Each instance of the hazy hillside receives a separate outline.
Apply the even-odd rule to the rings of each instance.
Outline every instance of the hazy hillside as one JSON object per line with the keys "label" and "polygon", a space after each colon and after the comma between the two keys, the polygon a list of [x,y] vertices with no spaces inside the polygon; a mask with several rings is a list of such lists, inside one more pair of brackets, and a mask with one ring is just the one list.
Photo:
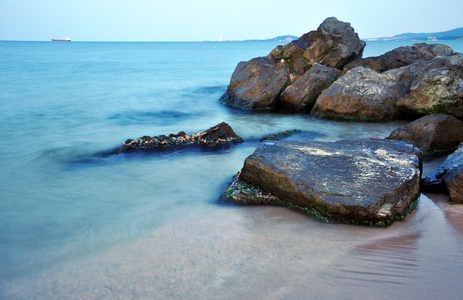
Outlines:
{"label": "hazy hillside", "polygon": [[463,27],[459,28],[443,32],[423,33],[405,33],[393,36],[394,38],[403,39],[409,39],[426,40],[433,39],[444,40],[459,39],[463,39]]}
{"label": "hazy hillside", "polygon": [[258,41],[271,42],[283,42],[288,43],[299,38],[299,37],[291,35],[285,35],[283,36],[278,36],[274,38],[270,39],[262,39],[244,40],[247,42],[254,42]]}

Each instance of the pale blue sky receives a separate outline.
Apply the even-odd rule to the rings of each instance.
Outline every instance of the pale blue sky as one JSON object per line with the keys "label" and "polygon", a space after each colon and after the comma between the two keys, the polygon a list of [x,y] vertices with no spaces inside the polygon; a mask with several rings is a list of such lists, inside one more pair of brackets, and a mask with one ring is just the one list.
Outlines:
{"label": "pale blue sky", "polygon": [[389,36],[406,32],[432,32],[449,30],[458,27],[463,27],[463,0],[419,0],[414,1],[400,0],[326,0],[322,1],[300,0],[230,0],[226,1],[216,0],[42,0],[0,0],[0,40],[48,40],[54,37],[70,37],[75,41],[194,41],[228,39],[234,40],[270,38],[280,35],[290,34],[299,36],[311,30],[315,30],[326,17],[334,16],[343,21],[350,22],[361,38]]}

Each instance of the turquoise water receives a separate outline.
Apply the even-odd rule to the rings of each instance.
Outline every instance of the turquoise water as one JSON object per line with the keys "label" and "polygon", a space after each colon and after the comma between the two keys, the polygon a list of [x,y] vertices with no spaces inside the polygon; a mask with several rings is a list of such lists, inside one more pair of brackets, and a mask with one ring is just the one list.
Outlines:
{"label": "turquoise water", "polygon": [[[328,269],[334,258],[347,256],[356,269],[361,265],[354,250],[381,237],[406,236],[428,222],[427,216],[436,213],[441,219],[440,229],[449,234],[448,252],[462,244],[462,232],[449,221],[443,221],[439,203],[424,196],[422,208],[406,222],[381,231],[333,224],[322,224],[281,208],[249,208],[218,204],[216,200],[226,183],[242,166],[244,160],[257,146],[259,137],[295,127],[306,132],[297,138],[333,141],[340,139],[363,137],[385,137],[402,122],[374,124],[323,121],[304,115],[248,113],[226,108],[216,102],[226,89],[236,63],[268,54],[276,43],[102,43],[0,42],[0,138],[3,142],[0,156],[0,298],[41,298],[80,297],[113,298],[167,296],[182,297],[182,284],[203,291],[192,298],[211,297],[231,287],[229,296],[238,295],[245,289],[238,282],[207,268],[208,263],[220,265],[222,257],[204,261],[204,257],[217,250],[230,255],[223,247],[233,250],[236,256],[224,263],[235,276],[250,274],[262,279],[254,284],[271,283],[272,273],[281,272],[281,276],[294,276],[294,251],[304,249],[304,243],[312,243],[313,257],[305,254],[302,264],[308,268],[312,259],[319,259],[318,271]],[[167,153],[120,155],[101,157],[97,153],[114,148],[127,139],[186,131],[193,134],[223,121],[227,122],[247,142],[221,151],[176,151]],[[146,279],[137,277],[144,269],[137,260],[125,262],[121,268],[112,264],[131,256],[145,257],[152,270],[163,267],[165,277],[146,281],[146,287],[171,284],[170,293],[140,289],[135,294],[128,294],[129,287]],[[278,258],[290,268],[286,271],[254,257],[254,268],[245,269],[237,264],[250,250],[277,253],[285,237],[295,244]],[[378,55],[405,44],[401,42],[368,42],[364,56]],[[428,253],[437,241],[431,237],[438,236],[430,227],[430,233],[414,244],[417,252]],[[441,272],[457,274],[463,260],[461,250],[454,258],[459,264],[444,260]],[[415,268],[415,283],[429,269],[425,262],[436,258],[424,255]],[[207,241],[218,249],[202,249],[204,236],[216,238],[220,245]],[[148,248],[167,261],[150,260],[148,254],[136,252]],[[325,273],[321,278],[338,280],[347,274],[340,271],[335,274]],[[197,266],[184,269],[173,266],[180,259]],[[463,41],[447,41],[456,51],[463,52]],[[113,293],[106,294],[101,286],[101,278],[106,278],[105,286],[113,287]],[[258,231],[271,236],[270,241],[262,241]],[[281,281],[280,290],[292,286],[290,281]],[[117,271],[117,267],[126,270],[126,277]],[[249,238],[249,243],[240,243],[242,236]],[[207,284],[220,282],[216,290]],[[227,234],[236,239],[228,245]],[[179,249],[188,249],[190,254],[178,253]],[[266,244],[260,248],[251,241]],[[347,243],[350,247],[332,249]],[[119,277],[104,277],[117,272]],[[117,285],[128,288],[115,291]],[[177,245],[180,235],[185,242]],[[280,298],[276,291],[270,298]],[[88,283],[81,278],[92,278]],[[310,231],[310,237],[301,233]]]}

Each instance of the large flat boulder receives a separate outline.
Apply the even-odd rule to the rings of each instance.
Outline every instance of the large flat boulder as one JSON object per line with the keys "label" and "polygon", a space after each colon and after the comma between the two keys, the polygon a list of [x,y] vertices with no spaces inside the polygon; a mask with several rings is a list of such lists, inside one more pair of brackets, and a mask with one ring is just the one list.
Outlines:
{"label": "large flat boulder", "polygon": [[453,49],[447,45],[419,43],[409,46],[399,47],[376,57],[361,58],[351,62],[344,67],[344,71],[347,71],[359,66],[366,66],[378,72],[382,72],[393,69],[409,65],[420,60],[431,60],[437,56],[447,56],[453,54]]}
{"label": "large flat boulder", "polygon": [[308,65],[313,65],[317,63],[331,67],[341,69],[350,62],[362,57],[363,51],[366,44],[365,42],[360,40],[357,33],[356,34],[350,23],[340,21],[334,17],[330,17],[325,20],[318,28],[312,44],[305,50],[304,57]]}
{"label": "large flat boulder", "polygon": [[311,68],[301,77],[285,89],[281,96],[280,101],[281,106],[285,109],[291,111],[306,112],[310,112],[316,101],[316,100],[323,90],[327,88],[341,76],[342,72],[337,69],[324,66],[325,65],[316,64]]}
{"label": "large flat boulder", "polygon": [[397,108],[401,111],[410,114],[420,115],[435,114],[447,114],[459,117],[463,117],[463,99],[458,95],[460,83],[463,81],[463,54],[458,53],[450,56],[440,56],[428,61],[420,61],[406,67],[406,76],[412,78],[410,92],[405,95],[401,100],[397,102]]}
{"label": "large flat boulder", "polygon": [[432,115],[425,116],[406,125],[400,127],[390,134],[390,135],[387,139],[408,141],[420,149],[424,154],[432,154],[436,152],[451,151],[455,150],[463,140],[463,122],[452,116],[443,114],[430,114]]}
{"label": "large flat boulder", "polygon": [[[281,203],[286,206],[310,212],[322,218],[349,223],[375,225],[388,225],[398,218],[403,218],[420,194],[419,185],[421,173],[421,161],[419,149],[405,142],[383,140],[361,139],[333,142],[293,141],[284,141],[262,144],[246,159],[239,178],[242,182],[258,187],[258,194],[262,194],[261,190],[271,194],[254,203]],[[238,202],[246,198],[241,196],[249,192],[233,191],[233,198]]]}
{"label": "large flat boulder", "polygon": [[311,113],[313,115],[326,118],[365,121],[382,121],[395,119],[399,117],[399,112],[396,107],[396,103],[408,92],[407,84],[397,79],[397,73],[379,73],[367,67],[357,67],[342,76],[329,87],[323,91],[316,101]]}
{"label": "large flat boulder", "polygon": [[258,110],[271,109],[275,108],[280,93],[287,87],[290,73],[288,65],[282,60],[274,60],[267,57],[259,57],[246,62],[240,62],[233,73],[231,80],[226,93],[221,97],[219,101],[230,106],[246,110]]}
{"label": "large flat boulder", "polygon": [[461,204],[463,204],[463,145],[462,143],[456,151],[447,157],[447,158],[437,171],[425,177],[422,182],[422,190],[425,192],[431,192],[438,193],[445,192],[450,195],[450,201]]}

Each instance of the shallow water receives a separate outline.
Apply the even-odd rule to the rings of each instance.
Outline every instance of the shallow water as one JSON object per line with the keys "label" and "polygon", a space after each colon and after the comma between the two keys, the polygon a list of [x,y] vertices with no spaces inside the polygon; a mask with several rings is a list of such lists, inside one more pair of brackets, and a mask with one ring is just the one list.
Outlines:
{"label": "shallow water", "polygon": [[[275,45],[270,43],[59,43],[0,42],[0,137],[4,144],[0,151],[0,298],[14,299],[87,298],[308,298],[364,298],[368,297],[395,298],[404,296],[426,298],[453,298],[463,291],[457,276],[462,267],[463,225],[461,221],[462,206],[447,206],[445,197],[421,195],[419,207],[405,221],[384,229],[321,223],[296,212],[276,207],[244,207],[217,203],[217,199],[225,185],[242,166],[244,159],[258,146],[261,136],[289,129],[301,129],[303,133],[291,138],[330,141],[362,137],[385,137],[403,122],[373,123],[330,122],[303,115],[240,112],[222,106],[216,102],[225,90],[237,62],[268,53]],[[206,129],[222,121],[227,122],[247,142],[219,151],[182,150],[168,153],[119,155],[104,157],[95,155],[119,145],[126,139],[185,131],[191,133]],[[365,56],[378,55],[397,46],[397,43],[368,43]],[[426,162],[426,173],[438,167],[438,161]],[[463,43],[456,43],[453,48],[463,53]]]}

